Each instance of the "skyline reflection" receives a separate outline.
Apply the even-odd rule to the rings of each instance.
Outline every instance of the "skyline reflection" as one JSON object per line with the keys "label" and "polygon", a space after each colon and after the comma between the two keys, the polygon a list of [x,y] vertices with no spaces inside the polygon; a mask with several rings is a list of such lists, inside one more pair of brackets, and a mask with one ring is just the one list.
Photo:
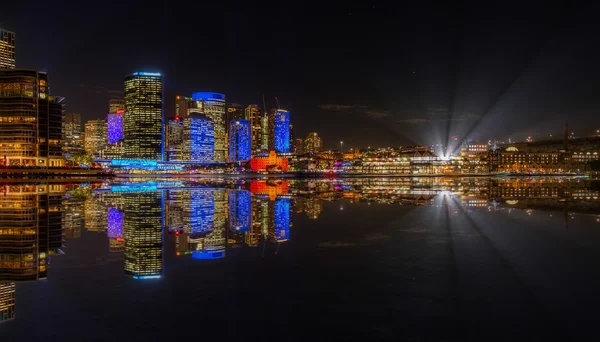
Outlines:
{"label": "skyline reflection", "polygon": [[[560,220],[564,233],[569,233],[573,220],[581,216],[600,224],[600,186],[598,182],[582,178],[338,178],[301,180],[285,179],[196,181],[178,180],[119,183],[3,185],[0,196],[0,323],[17,319],[16,290],[21,282],[52,281],[52,264],[60,262],[61,255],[70,253],[70,241],[103,241],[103,248],[111,257],[107,259],[113,266],[118,263],[123,277],[136,280],[166,278],[165,271],[188,258],[191,262],[213,262],[225,258],[238,258],[242,255],[257,255],[249,250],[256,249],[263,259],[266,250],[273,251],[273,256],[289,253],[286,244],[295,243],[296,229],[305,230],[325,216],[340,218],[357,205],[386,206],[431,207],[441,218],[461,216],[471,222],[477,222],[494,213],[513,216],[512,220],[523,223],[529,220]],[[339,241],[318,243],[318,246],[355,246],[341,237]],[[340,202],[337,214],[332,202]]]}

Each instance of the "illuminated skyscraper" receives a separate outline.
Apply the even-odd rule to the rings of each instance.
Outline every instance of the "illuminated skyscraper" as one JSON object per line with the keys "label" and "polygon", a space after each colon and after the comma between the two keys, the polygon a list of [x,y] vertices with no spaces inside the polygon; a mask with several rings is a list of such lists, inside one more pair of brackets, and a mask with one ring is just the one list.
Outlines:
{"label": "illuminated skyscraper", "polygon": [[278,109],[276,110],[272,110],[269,114],[269,149],[281,153],[290,153],[290,115],[289,111]]}
{"label": "illuminated skyscraper", "polygon": [[166,150],[168,161],[181,161],[203,163],[211,163],[214,159],[214,126],[212,120],[202,116],[195,116],[198,114],[192,113],[192,115],[184,119],[177,118],[168,121],[166,129]]}
{"label": "illuminated skyscraper", "polygon": [[304,153],[309,153],[313,154],[316,153],[321,152],[323,147],[322,145],[322,141],[318,134],[315,132],[310,132],[304,141]]}
{"label": "illuminated skyscraper", "polygon": [[228,190],[229,217],[228,224],[230,231],[247,232],[249,231],[252,225],[251,218],[252,214],[251,205],[251,193],[246,190]]}
{"label": "illuminated skyscraper", "polygon": [[64,222],[63,228],[65,233],[65,237],[68,239],[80,238],[82,230],[84,226],[85,209],[84,208],[84,200],[80,198],[72,197],[63,200]]}
{"label": "illuminated skyscraper", "polygon": [[107,233],[109,241],[109,252],[119,252],[124,251],[123,222],[124,220],[124,213],[113,207],[109,207],[107,215]]}
{"label": "illuminated skyscraper", "polygon": [[123,129],[124,109],[122,110],[118,110],[114,113],[109,113],[107,117],[107,140],[108,144],[113,144],[119,141],[123,140],[124,136]]}
{"label": "illuminated skyscraper", "polygon": [[274,202],[274,237],[277,242],[283,242],[289,240],[290,236],[291,216],[291,203],[289,198],[277,198]]}
{"label": "illuminated skyscraper", "polygon": [[0,69],[15,69],[16,65],[15,50],[15,33],[10,31],[5,30],[0,27]]}
{"label": "illuminated skyscraper", "polygon": [[125,78],[125,103],[124,126],[124,154],[125,158],[134,159],[141,159],[162,160],[163,154],[163,131],[162,94],[163,88],[162,81],[162,77],[160,73],[137,72]]}
{"label": "illuminated skyscraper", "polygon": [[123,193],[124,218],[123,225],[123,233],[125,240],[125,273],[137,279],[155,278],[160,277],[162,270],[162,231],[163,227],[162,214],[162,191],[149,191],[147,192]]}
{"label": "illuminated skyscraper", "polygon": [[64,98],[49,96],[48,77],[46,73],[33,70],[18,70],[0,69],[0,163],[10,165],[49,166],[59,166],[64,165],[64,159],[61,154],[61,129],[63,104]]}
{"label": "illuminated skyscraper", "polygon": [[102,233],[106,232],[107,228],[108,221],[107,214],[107,208],[105,204],[100,201],[97,195],[91,195],[87,197],[84,203],[85,213],[85,226],[86,230],[96,232]]}
{"label": "illuminated skyscraper", "polygon": [[251,158],[251,129],[249,121],[245,120],[236,120],[230,122],[229,133],[229,162],[238,162],[249,161]]}
{"label": "illuminated skyscraper", "polygon": [[225,96],[224,94],[208,92],[197,92],[192,94],[192,99],[196,102],[194,110],[195,112],[200,113],[212,120],[214,127],[214,162],[225,162],[227,150],[226,145],[226,107]]}
{"label": "illuminated skyscraper", "polygon": [[189,110],[195,107],[195,101],[194,101],[189,97],[182,96],[178,95],[175,100],[175,116],[181,118],[179,119],[183,119],[189,117],[191,111]]}
{"label": "illuminated skyscraper", "polygon": [[109,99],[109,114],[122,113],[120,114],[124,113],[125,107],[125,101],[122,99]]}
{"label": "illuminated skyscraper", "polygon": [[0,323],[14,319],[16,312],[15,308],[16,296],[16,284],[13,282],[0,282]]}
{"label": "illuminated skyscraper", "polygon": [[261,125],[261,142],[260,149],[264,152],[269,151],[270,142],[269,117],[265,110],[265,112],[260,119]]}
{"label": "illuminated skyscraper", "polygon": [[252,104],[245,108],[245,119],[250,122],[252,138],[252,154],[254,155],[259,153],[261,149],[262,142],[261,137],[261,110],[256,104]]}
{"label": "illuminated skyscraper", "polygon": [[107,124],[106,120],[97,119],[99,120],[90,120],[85,123],[84,138],[84,146],[86,153],[94,157],[99,157],[101,149],[107,144]]}
{"label": "illuminated skyscraper", "polygon": [[66,113],[63,125],[63,153],[67,156],[76,155],[84,152],[84,137],[82,127],[80,114],[74,113]]}
{"label": "illuminated skyscraper", "polygon": [[245,116],[245,111],[244,107],[240,104],[234,103],[229,103],[228,105],[227,103],[226,125],[227,132],[229,132],[230,124],[233,121],[238,120],[242,120],[246,119]]}

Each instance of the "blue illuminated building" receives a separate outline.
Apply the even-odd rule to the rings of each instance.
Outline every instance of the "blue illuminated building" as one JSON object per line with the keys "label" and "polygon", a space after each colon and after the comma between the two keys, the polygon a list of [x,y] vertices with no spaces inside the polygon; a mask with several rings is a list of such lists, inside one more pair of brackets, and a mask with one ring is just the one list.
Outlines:
{"label": "blue illuminated building", "polygon": [[112,207],[109,207],[107,216],[108,216],[107,234],[109,238],[123,238],[123,227],[124,213]]}
{"label": "blue illuminated building", "polygon": [[119,113],[113,114],[108,114],[108,143],[113,144],[123,139],[124,138],[123,131],[123,115],[125,114]]}
{"label": "blue illuminated building", "polygon": [[276,241],[281,242],[289,240],[290,236],[291,214],[291,206],[290,199],[286,198],[278,198],[275,200],[274,209],[275,237]]}
{"label": "blue illuminated building", "polygon": [[246,190],[229,190],[229,228],[231,231],[246,232],[250,230],[251,224],[251,193]]}
{"label": "blue illuminated building", "polygon": [[246,120],[231,120],[229,128],[229,162],[238,162],[249,161],[251,158],[251,129],[250,122]]}
{"label": "blue illuminated building", "polygon": [[189,152],[189,161],[205,163],[209,163],[213,162],[215,153],[214,146],[215,133],[213,120],[205,117],[191,117],[184,120],[184,131],[183,152],[185,156]]}
{"label": "blue illuminated building", "polygon": [[225,251],[218,251],[206,250],[208,251],[202,250],[192,251],[192,258],[194,259],[205,260],[216,259],[220,259],[225,257]]}
{"label": "blue illuminated building", "polygon": [[286,110],[278,109],[271,112],[269,119],[269,131],[270,135],[269,139],[270,149],[275,151],[279,153],[290,153],[290,142],[291,138],[290,125],[290,113]]}

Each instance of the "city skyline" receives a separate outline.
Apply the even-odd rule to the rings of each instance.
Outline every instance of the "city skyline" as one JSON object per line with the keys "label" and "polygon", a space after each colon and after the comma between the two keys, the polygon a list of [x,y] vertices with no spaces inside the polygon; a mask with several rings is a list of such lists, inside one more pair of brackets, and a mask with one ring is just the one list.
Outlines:
{"label": "city skyline", "polygon": [[[333,148],[341,139],[349,146],[391,146],[411,143],[428,144],[448,143],[450,136],[466,136],[470,130],[474,140],[539,138],[560,133],[556,128],[567,119],[578,136],[590,134],[589,126],[600,126],[595,114],[600,104],[590,89],[597,88],[598,52],[586,44],[593,39],[595,24],[590,17],[598,5],[548,3],[543,7],[520,4],[518,14],[510,6],[493,8],[498,14],[489,20],[485,6],[472,3],[462,5],[440,4],[437,10],[428,10],[415,5],[397,6],[361,2],[340,8],[326,5],[316,11],[304,4],[280,5],[258,11],[249,6],[240,7],[217,4],[203,4],[207,10],[231,13],[238,21],[224,29],[224,37],[235,37],[223,51],[193,62],[194,47],[189,54],[171,53],[197,32],[191,24],[181,23],[169,31],[144,25],[147,35],[138,30],[103,35],[91,24],[120,11],[134,23],[140,23],[152,11],[136,4],[93,5],[84,19],[76,16],[76,6],[61,9],[60,15],[73,24],[65,27],[46,21],[47,13],[27,12],[21,3],[10,6],[0,20],[0,27],[16,33],[17,67],[48,70],[54,92],[68,98],[68,110],[82,114],[85,121],[103,115],[108,98],[122,96],[119,81],[123,75],[142,70],[156,70],[165,76],[165,119],[169,118],[175,94],[204,90],[224,93],[234,103],[261,104],[264,93],[268,106],[274,107],[274,97],[278,96],[282,106],[300,118],[295,127],[298,137],[313,131],[320,131],[326,147]],[[51,52],[34,53],[38,46],[48,46],[48,32],[38,33],[17,20],[23,15],[47,24],[64,39],[84,43],[81,55],[69,47],[59,58]],[[164,23],[175,23],[177,10],[168,6],[158,16]],[[256,55],[241,55],[234,52],[250,46],[258,46]],[[134,37],[139,38],[140,49],[127,49]],[[285,29],[277,33],[270,29],[273,20]],[[310,24],[301,20],[309,14],[316,19]],[[101,31],[116,32],[121,28],[109,26]],[[497,18],[510,18],[510,28]],[[246,11],[253,13],[256,17],[242,15]],[[218,17],[206,19],[216,24]],[[421,26],[420,22],[427,22],[428,29]]]}

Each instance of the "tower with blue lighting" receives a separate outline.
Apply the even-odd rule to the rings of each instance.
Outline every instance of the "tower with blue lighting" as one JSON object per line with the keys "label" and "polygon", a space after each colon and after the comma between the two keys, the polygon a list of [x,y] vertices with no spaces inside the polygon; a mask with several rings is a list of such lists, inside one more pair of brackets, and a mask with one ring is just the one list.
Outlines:
{"label": "tower with blue lighting", "polygon": [[206,92],[197,92],[192,94],[192,99],[194,103],[192,103],[193,110],[190,112],[200,114],[213,121],[214,137],[214,162],[225,162],[227,153],[226,142],[226,108],[225,95],[220,93]]}
{"label": "tower with blue lighting", "polygon": [[230,122],[229,131],[229,162],[240,162],[249,161],[251,158],[251,148],[252,136],[250,122],[247,120],[234,120]]}
{"label": "tower with blue lighting", "polygon": [[119,112],[108,114],[107,120],[108,122],[108,135],[107,133],[108,140],[108,144],[113,144],[123,139],[124,138],[123,129],[123,124],[124,110]]}
{"label": "tower with blue lighting", "polygon": [[124,157],[128,159],[139,159],[162,160],[163,156],[163,81],[161,73],[137,72],[125,77],[124,85],[125,101],[125,112],[123,120],[124,150]]}
{"label": "tower with blue lighting", "polygon": [[290,153],[291,148],[290,141],[291,137],[290,128],[290,112],[282,109],[278,109],[276,110],[272,110],[269,114],[269,137],[268,141],[270,150],[273,150],[279,153]]}

